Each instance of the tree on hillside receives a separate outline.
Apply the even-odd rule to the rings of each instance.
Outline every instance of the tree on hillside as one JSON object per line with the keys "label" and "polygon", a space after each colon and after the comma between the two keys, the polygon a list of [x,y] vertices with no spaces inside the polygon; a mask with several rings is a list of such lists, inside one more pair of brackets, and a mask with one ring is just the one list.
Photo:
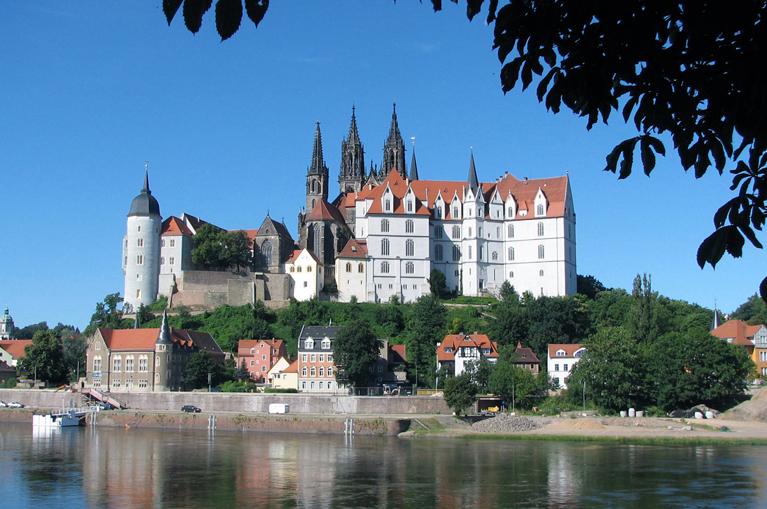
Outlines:
{"label": "tree on hillside", "polygon": [[751,324],[767,324],[767,304],[756,295],[753,295],[745,302],[738,307],[732,314],[731,318],[745,321]]}
{"label": "tree on hillside", "polygon": [[575,366],[568,380],[568,395],[574,403],[581,404],[582,387],[585,382],[587,398],[593,401],[599,407],[615,411],[627,409],[646,402],[645,369],[640,350],[639,343],[621,328],[607,328],[599,331],[585,342],[587,351]]}
{"label": "tree on hillside", "polygon": [[624,326],[627,322],[628,316],[631,311],[632,303],[631,297],[624,289],[611,289],[599,293],[594,300],[588,301],[586,304],[594,328],[598,329],[608,327],[619,327]]}
{"label": "tree on hillside", "polygon": [[447,286],[445,274],[441,271],[437,269],[432,269],[428,281],[429,282],[431,295],[435,297],[443,298],[447,297],[449,292]]}
{"label": "tree on hillside", "polygon": [[583,276],[579,274],[577,277],[577,293],[581,294],[592,300],[596,298],[597,294],[607,289],[600,281],[593,276],[589,275]]}
{"label": "tree on hillside", "polygon": [[229,232],[213,226],[206,224],[197,230],[194,240],[194,246],[192,250],[192,261],[197,266],[209,270],[225,270],[232,267],[239,269],[244,266],[248,266],[250,256],[245,233],[236,231]]}
{"label": "tree on hillside", "polygon": [[[633,126],[638,134],[621,142],[606,156],[606,169],[625,179],[632,173],[635,154],[639,155],[644,173],[649,176],[655,168],[657,155],[666,155],[666,144],[658,136],[669,136],[685,171],[693,168],[698,179],[712,167],[721,174],[728,168],[732,176],[731,190],[738,192],[714,214],[714,231],[699,247],[697,261],[702,268],[707,262],[714,266],[726,252],[740,258],[746,239],[755,247],[763,248],[754,231],[761,231],[767,217],[767,117],[767,101],[764,94],[767,83],[759,64],[767,59],[764,31],[767,13],[764,0],[744,0],[735,3],[712,0],[660,0],[649,4],[640,0],[613,2],[499,0],[466,0],[466,14],[470,21],[486,7],[486,21],[494,30],[493,46],[501,63],[500,79],[503,92],[536,84],[536,97],[552,113],[559,113],[563,106],[586,120],[587,130],[600,121],[606,124],[613,113],[620,113],[625,123]],[[223,41],[238,31],[244,12],[256,26],[263,20],[270,3],[266,0],[216,0],[215,25]],[[183,4],[183,19],[190,32],[197,33],[213,0],[163,0],[163,10],[169,25]],[[759,285],[762,298],[767,302],[767,277]],[[435,12],[442,9],[443,0],[430,0]]]}
{"label": "tree on hillside", "polygon": [[405,328],[405,322],[402,305],[397,297],[392,297],[388,303],[382,306],[380,310],[376,313],[376,319],[377,323],[384,332],[385,336],[389,338],[399,336]]}
{"label": "tree on hillside", "polygon": [[657,405],[667,411],[682,408],[686,408],[702,403],[721,410],[734,405],[743,397],[748,379],[755,375],[755,368],[745,349],[736,345],[732,345],[711,336],[705,331],[687,334],[673,333],[665,335],[653,343],[646,355],[645,363],[648,369],[649,393]]}
{"label": "tree on hillside", "polygon": [[339,383],[347,384],[357,387],[366,387],[370,383],[374,366],[379,357],[382,343],[376,337],[367,321],[361,320],[356,320],[342,326],[333,344],[334,361],[337,367],[337,373],[336,377]]}
{"label": "tree on hillside", "polygon": [[83,333],[86,337],[91,336],[97,328],[105,328],[118,329],[127,326],[124,322],[118,305],[124,301],[118,292],[106,295],[103,301],[96,304],[96,308],[87,327]]}
{"label": "tree on hillside", "polygon": [[211,386],[217,386],[226,380],[225,366],[206,352],[200,351],[194,353],[186,364],[183,375],[183,383],[186,389],[208,388],[208,375],[210,372],[211,378]]}
{"label": "tree on hillside", "polygon": [[426,295],[418,298],[412,308],[407,327],[407,347],[410,375],[411,379],[421,385],[434,383],[435,367],[436,344],[444,338],[446,327],[446,312],[445,308],[438,299],[430,295]]}
{"label": "tree on hillside", "polygon": [[53,385],[58,385],[68,381],[68,371],[64,356],[64,352],[61,338],[51,330],[41,330],[35,333],[32,344],[26,347],[26,355],[19,363],[18,370],[25,373],[29,376]]}
{"label": "tree on hillside", "polygon": [[514,353],[513,348],[509,346],[502,349],[500,357],[489,376],[488,385],[490,392],[501,396],[504,400],[508,408],[530,408],[540,401],[546,394],[548,387],[548,382],[546,373],[536,375],[527,370],[513,364]]}
{"label": "tree on hillside", "polygon": [[460,374],[462,375],[447,378],[444,384],[443,394],[446,404],[459,416],[474,404],[478,390],[477,386],[472,380],[471,374],[466,373]]}
{"label": "tree on hillside", "polygon": [[657,293],[653,292],[651,282],[651,277],[645,274],[641,277],[637,274],[633,281],[632,298],[632,305],[631,310],[628,316],[627,331],[640,341],[646,341],[653,340],[659,336],[660,330],[658,320],[658,314]]}
{"label": "tree on hillside", "polygon": [[42,322],[31,324],[21,328],[14,328],[13,332],[12,337],[16,339],[29,339],[33,337],[37,331],[44,331],[49,329],[47,322],[43,321]]}

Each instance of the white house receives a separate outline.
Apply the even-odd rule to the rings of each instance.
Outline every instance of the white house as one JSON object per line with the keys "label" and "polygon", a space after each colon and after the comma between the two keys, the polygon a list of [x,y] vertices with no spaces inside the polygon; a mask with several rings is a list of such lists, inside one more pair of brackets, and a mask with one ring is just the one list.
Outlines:
{"label": "white house", "polygon": [[367,278],[369,267],[368,261],[367,242],[364,240],[351,239],[339,254],[336,260],[335,277],[338,290],[338,300],[342,302],[349,302],[353,297],[362,302],[367,300]]}
{"label": "white house", "polygon": [[445,336],[442,342],[438,343],[436,348],[437,362],[437,368],[447,368],[455,376],[461,375],[466,369],[469,363],[479,363],[482,358],[486,359],[490,364],[495,364],[498,359],[498,350],[497,343],[490,340],[488,335],[476,333],[470,334],[449,334]]}
{"label": "white house", "polygon": [[563,389],[567,389],[567,380],[573,368],[579,361],[581,357],[586,350],[582,344],[549,344],[547,356],[547,369],[549,377]]}
{"label": "white house", "polygon": [[307,301],[317,296],[323,287],[323,267],[312,253],[306,249],[294,250],[284,265],[284,272],[290,276],[291,284],[290,293],[297,301]]}

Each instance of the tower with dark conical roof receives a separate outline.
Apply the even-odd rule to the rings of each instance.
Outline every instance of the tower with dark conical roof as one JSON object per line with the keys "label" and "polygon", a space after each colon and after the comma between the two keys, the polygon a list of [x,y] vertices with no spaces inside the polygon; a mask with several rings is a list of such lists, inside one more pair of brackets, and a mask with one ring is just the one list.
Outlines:
{"label": "tower with dark conical roof", "polygon": [[347,137],[342,141],[340,170],[338,179],[339,183],[340,192],[358,192],[364,183],[365,175],[364,149],[360,139],[356,121],[356,115],[355,108],[353,107],[350,127]]}
{"label": "tower with dark conical roof", "polygon": [[127,219],[126,235],[123,240],[123,255],[122,266],[125,278],[124,295],[124,301],[128,310],[136,311],[142,305],[146,306],[154,302],[158,296],[160,264],[160,239],[162,222],[159,203],[152,194],[149,184],[148,169],[145,169],[145,176],[143,186],[139,194],[132,200]]}
{"label": "tower with dark conical roof", "polygon": [[475,193],[479,185],[473,154],[473,150],[470,159],[469,174],[468,172],[467,183],[469,188]]}
{"label": "tower with dark conical roof", "polygon": [[411,160],[409,178],[412,181],[420,180],[419,179],[417,166],[415,148],[414,148],[411,156]]}
{"label": "tower with dark conical roof", "polygon": [[398,121],[396,111],[396,104],[394,104],[389,134],[385,143],[383,151],[383,158],[381,170],[382,174],[381,178],[384,178],[391,171],[395,170],[399,172],[403,179],[407,177],[407,173],[405,163],[405,147],[398,125]]}
{"label": "tower with dark conical roof", "polygon": [[154,391],[164,391],[169,390],[169,381],[170,363],[172,358],[171,351],[173,345],[171,335],[172,334],[167,319],[167,310],[164,310],[161,324],[158,336],[155,343],[155,358],[154,366],[155,372],[154,387]]}
{"label": "tower with dark conical roof", "polygon": [[329,172],[324,160],[320,125],[317,121],[315,130],[312,156],[310,165],[307,170],[306,183],[306,197],[305,210],[308,212],[312,210],[317,202],[328,199],[328,188]]}

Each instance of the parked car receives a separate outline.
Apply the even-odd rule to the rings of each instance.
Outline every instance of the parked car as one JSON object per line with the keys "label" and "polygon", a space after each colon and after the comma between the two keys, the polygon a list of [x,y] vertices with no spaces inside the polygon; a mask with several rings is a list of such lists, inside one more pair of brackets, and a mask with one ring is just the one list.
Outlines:
{"label": "parked car", "polygon": [[0,400],[0,408],[4,408],[8,406],[4,401]]}
{"label": "parked car", "polygon": [[200,408],[193,405],[185,405],[181,407],[181,411],[189,413],[200,413],[201,409]]}
{"label": "parked car", "polygon": [[25,405],[19,402],[15,401],[7,404],[8,407],[11,408],[24,408]]}

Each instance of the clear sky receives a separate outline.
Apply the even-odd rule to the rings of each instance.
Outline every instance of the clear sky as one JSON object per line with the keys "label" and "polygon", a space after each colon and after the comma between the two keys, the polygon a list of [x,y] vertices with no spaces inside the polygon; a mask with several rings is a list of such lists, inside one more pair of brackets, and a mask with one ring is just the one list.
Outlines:
{"label": "clear sky", "polygon": [[415,136],[420,178],[465,180],[472,146],[480,179],[489,181],[508,171],[521,178],[570,174],[578,223],[578,273],[594,275],[608,286],[630,288],[635,273],[652,273],[654,288],[666,295],[731,311],[755,291],[765,272],[765,252],[748,247],[742,260],[725,257],[716,269],[699,269],[694,260],[699,242],[712,231],[712,214],[729,196],[728,179],[713,172],[699,180],[683,172],[676,157],[661,159],[651,179],[640,173],[623,182],[603,170],[605,156],[616,143],[633,134],[616,114],[611,125],[585,130],[585,121],[566,111],[554,116],[537,103],[533,90],[503,94],[499,82],[500,65],[492,49],[492,31],[479,17],[469,24],[461,7],[445,2],[444,12],[434,14],[428,2],[379,0],[274,2],[258,29],[247,19],[232,40],[219,42],[211,9],[198,35],[186,31],[181,14],[168,28],[158,0],[137,2],[97,1],[0,2],[0,159],[2,227],[0,231],[0,306],[9,306],[18,326],[44,320],[85,326],[97,302],[110,292],[122,291],[121,244],[129,204],[141,187],[145,159],[150,161],[151,186],[165,216],[187,212],[229,229],[258,227],[268,211],[296,234],[296,219],[303,200],[305,171],[310,161],[314,123],[321,121],[326,160],[336,194],[341,140],[347,131],[353,103],[367,157],[379,165],[394,100],[405,140]]}

